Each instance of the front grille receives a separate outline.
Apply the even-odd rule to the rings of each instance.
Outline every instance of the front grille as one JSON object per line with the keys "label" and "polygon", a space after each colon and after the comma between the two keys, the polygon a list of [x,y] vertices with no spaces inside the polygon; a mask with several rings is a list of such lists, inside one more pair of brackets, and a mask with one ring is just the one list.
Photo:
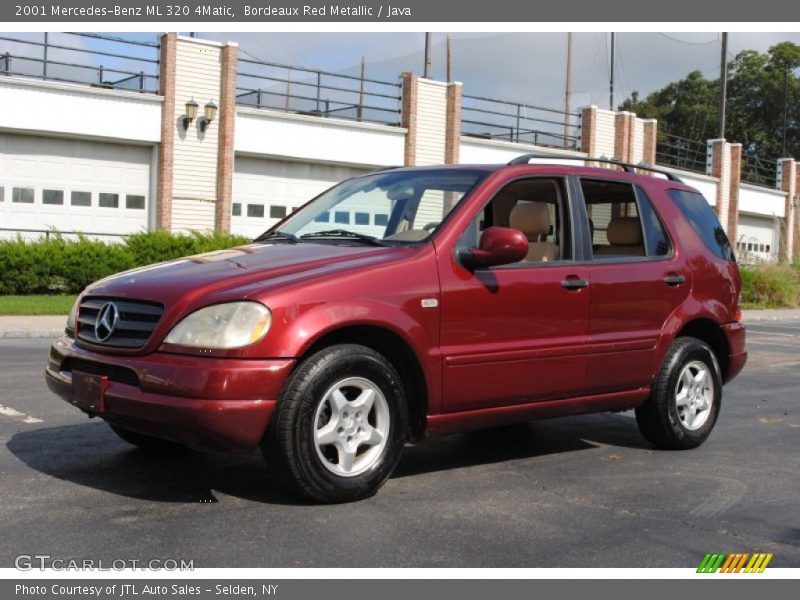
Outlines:
{"label": "front grille", "polygon": [[[81,302],[78,315],[78,339],[98,345],[126,348],[140,348],[145,344],[156,327],[163,312],[163,305],[153,302],[125,299],[98,297],[86,297]],[[106,339],[99,339],[95,331],[98,315],[105,305],[110,303],[114,304],[120,316],[116,325]]]}
{"label": "front grille", "polygon": [[61,366],[60,370],[64,372],[69,372],[78,371],[95,375],[106,376],[111,381],[122,383],[138,387],[140,383],[136,372],[129,368],[90,361],[82,359],[67,358]]}

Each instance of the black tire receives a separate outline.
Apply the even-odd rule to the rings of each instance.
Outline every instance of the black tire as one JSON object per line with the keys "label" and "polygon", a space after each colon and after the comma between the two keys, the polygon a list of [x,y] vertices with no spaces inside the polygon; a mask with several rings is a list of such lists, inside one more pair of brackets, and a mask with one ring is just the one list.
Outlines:
{"label": "black tire", "polygon": [[[396,369],[385,357],[370,348],[354,344],[342,344],[326,348],[309,357],[300,364],[285,383],[262,444],[262,452],[270,470],[288,491],[302,498],[323,503],[337,503],[353,501],[372,496],[392,473],[400,459],[407,436],[408,412],[405,388]],[[386,402],[381,402],[384,425],[388,414],[388,431],[379,452],[374,452],[374,461],[365,472],[343,477],[331,471],[342,446],[327,447],[336,454],[330,458],[326,467],[315,440],[320,422],[318,411],[327,394],[335,385],[349,378],[359,378],[371,383],[382,395]],[[366,417],[374,418],[376,408],[372,408]]]}
{"label": "black tire", "polygon": [[[716,358],[710,347],[699,339],[688,337],[682,337],[677,339],[670,345],[652,389],[651,395],[646,402],[635,410],[637,423],[641,432],[646,439],[659,448],[670,449],[690,449],[698,447],[708,438],[717,420],[722,401],[722,383],[721,372]],[[705,365],[713,385],[710,408],[704,422],[692,430],[682,421],[676,399],[679,387],[679,380],[687,366],[699,364]]]}
{"label": "black tire", "polygon": [[186,451],[186,447],[177,443],[131,431],[109,423],[110,428],[123,440],[145,452],[152,454],[162,454]]}

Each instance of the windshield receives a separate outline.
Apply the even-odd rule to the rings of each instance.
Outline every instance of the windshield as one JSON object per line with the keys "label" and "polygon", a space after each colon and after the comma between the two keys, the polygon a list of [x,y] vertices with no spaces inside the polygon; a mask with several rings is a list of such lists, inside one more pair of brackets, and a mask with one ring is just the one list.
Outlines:
{"label": "windshield", "polygon": [[457,169],[416,169],[412,170],[387,170],[347,180],[325,192],[312,202],[269,230],[258,239],[297,241],[328,239],[367,242],[416,242],[424,240],[439,226],[447,214],[487,175],[488,171]]}

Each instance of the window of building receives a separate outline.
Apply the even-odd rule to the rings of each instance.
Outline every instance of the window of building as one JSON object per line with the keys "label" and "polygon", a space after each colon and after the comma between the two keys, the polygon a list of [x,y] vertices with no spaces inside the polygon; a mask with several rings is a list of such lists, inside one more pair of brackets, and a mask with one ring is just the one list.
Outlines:
{"label": "window of building", "polygon": [[106,208],[119,208],[119,194],[111,193],[100,193],[99,196],[98,206]]}
{"label": "window of building", "polygon": [[359,212],[355,212],[355,225],[370,225],[370,217],[369,213]]}
{"label": "window of building", "polygon": [[143,210],[145,207],[145,196],[141,195],[126,195],[126,208],[128,209]]}
{"label": "window of building", "polygon": [[389,219],[389,214],[379,213],[374,215],[374,224],[377,226],[387,226]]}
{"label": "window of building", "polygon": [[241,216],[242,212],[242,207],[241,203],[233,203],[232,206],[232,216]]}
{"label": "window of building", "polygon": [[254,204],[247,204],[247,217],[264,218],[265,212],[264,205]]}
{"label": "window of building", "polygon": [[42,193],[42,203],[46,205],[64,205],[64,194],[63,190],[59,190],[45,189]]}
{"label": "window of building", "polygon": [[322,212],[314,218],[315,223],[316,222],[327,223],[330,221],[330,213],[328,212]]}
{"label": "window of building", "polygon": [[336,211],[334,214],[334,219],[335,223],[342,224],[350,224],[350,212]]}
{"label": "window of building", "polygon": [[287,211],[286,206],[272,205],[270,208],[270,218],[277,219],[281,219],[286,217]]}
{"label": "window of building", "polygon": [[12,203],[23,203],[30,204],[34,203],[34,188],[26,188],[14,187],[12,190]]}
{"label": "window of building", "polygon": [[81,191],[71,191],[70,202],[72,206],[81,206],[86,207],[91,206],[91,192]]}
{"label": "window of building", "polygon": [[0,186],[0,202],[4,202],[4,196],[5,188],[2,186]]}

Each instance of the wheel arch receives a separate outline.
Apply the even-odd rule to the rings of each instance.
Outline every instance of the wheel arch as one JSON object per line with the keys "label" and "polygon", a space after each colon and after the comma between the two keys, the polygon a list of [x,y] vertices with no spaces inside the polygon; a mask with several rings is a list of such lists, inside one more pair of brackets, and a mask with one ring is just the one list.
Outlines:
{"label": "wheel arch", "polygon": [[721,372],[722,380],[725,382],[729,366],[729,350],[727,337],[719,324],[715,321],[709,318],[703,317],[699,317],[690,320],[683,325],[676,334],[674,338],[683,337],[692,337],[700,340],[707,344],[712,350],[719,365]]}
{"label": "wheel arch", "polygon": [[333,345],[349,343],[368,347],[386,357],[397,370],[406,389],[409,412],[409,439],[418,440],[425,436],[429,398],[427,380],[424,370],[412,346],[399,334],[386,327],[373,324],[353,324],[327,331],[306,347],[298,360],[298,364],[305,358],[323,349]]}

